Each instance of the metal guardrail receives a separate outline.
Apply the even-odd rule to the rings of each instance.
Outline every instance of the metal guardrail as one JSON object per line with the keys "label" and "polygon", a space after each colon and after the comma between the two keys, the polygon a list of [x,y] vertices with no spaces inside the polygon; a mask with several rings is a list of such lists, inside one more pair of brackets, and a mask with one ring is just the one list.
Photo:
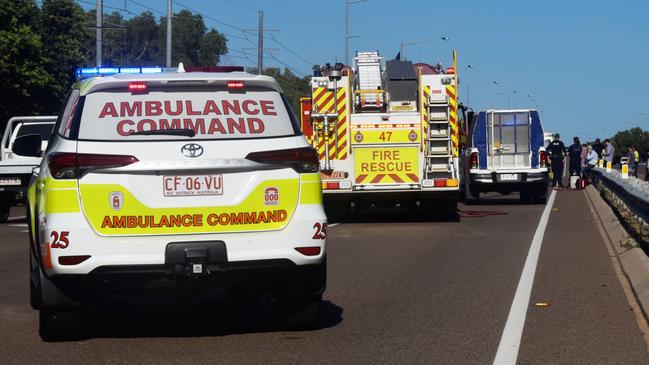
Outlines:
{"label": "metal guardrail", "polygon": [[616,195],[633,214],[638,218],[643,220],[645,224],[649,223],[649,181],[644,181],[632,176],[624,178],[621,172],[614,170],[608,171],[604,168],[597,167],[592,170],[594,179],[600,182]]}

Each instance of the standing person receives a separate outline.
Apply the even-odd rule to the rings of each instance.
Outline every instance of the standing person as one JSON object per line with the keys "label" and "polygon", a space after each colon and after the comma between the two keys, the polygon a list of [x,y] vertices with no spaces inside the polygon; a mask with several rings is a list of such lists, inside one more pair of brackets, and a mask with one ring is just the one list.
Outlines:
{"label": "standing person", "polygon": [[558,185],[563,188],[563,179],[564,161],[566,149],[562,141],[560,141],[560,136],[558,133],[554,135],[554,140],[548,144],[547,151],[551,159],[551,164],[553,175],[552,187],[556,187],[558,183]]}
{"label": "standing person", "polygon": [[604,149],[604,147],[599,138],[596,138],[595,142],[592,144],[592,148],[598,155],[598,156],[600,160],[603,156],[602,153]]}
{"label": "standing person", "polygon": [[632,147],[634,153],[636,165],[637,164],[641,162],[640,158],[640,154],[638,150],[634,147]]}
{"label": "standing person", "polygon": [[610,140],[606,138],[604,142],[605,148],[603,151],[603,155],[604,153],[603,159],[607,162],[613,163],[614,153],[615,153],[615,149]]}
{"label": "standing person", "polygon": [[627,154],[628,162],[628,172],[630,176],[636,176],[636,159],[633,147],[630,146],[626,149],[628,150]]}
{"label": "standing person", "polygon": [[582,175],[584,179],[589,179],[590,177],[590,172],[596,165],[599,159],[599,156],[595,151],[592,145],[588,145],[587,148],[587,153],[585,165],[584,169],[582,171]]}
{"label": "standing person", "polygon": [[581,164],[582,168],[586,166],[586,160],[588,151],[587,150],[587,144],[583,143],[585,144],[582,144],[581,157]]}
{"label": "standing person", "polygon": [[578,137],[573,137],[573,144],[569,146],[567,151],[569,158],[569,172],[570,176],[576,175],[580,175],[581,171],[581,163],[582,147],[580,141]]}

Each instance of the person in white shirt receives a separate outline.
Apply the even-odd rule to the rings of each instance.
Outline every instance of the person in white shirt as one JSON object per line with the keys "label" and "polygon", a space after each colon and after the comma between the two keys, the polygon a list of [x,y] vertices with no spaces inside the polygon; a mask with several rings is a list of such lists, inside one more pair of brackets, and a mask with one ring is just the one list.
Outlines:
{"label": "person in white shirt", "polygon": [[589,174],[591,170],[595,167],[598,161],[599,157],[597,153],[593,149],[592,145],[588,145],[587,147],[587,151],[585,165],[584,169],[582,170],[582,174],[585,179]]}

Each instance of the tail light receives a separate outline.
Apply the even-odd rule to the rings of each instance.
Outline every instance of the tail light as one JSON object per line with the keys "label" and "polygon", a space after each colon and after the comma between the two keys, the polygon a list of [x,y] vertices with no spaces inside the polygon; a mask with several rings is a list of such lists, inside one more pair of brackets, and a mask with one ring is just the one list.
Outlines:
{"label": "tail light", "polygon": [[316,256],[320,254],[321,252],[321,247],[317,246],[312,246],[308,247],[298,247],[294,249],[306,256]]}
{"label": "tail light", "polygon": [[247,155],[245,159],[261,163],[266,163],[280,165],[284,165],[292,168],[299,173],[319,172],[319,161],[317,153],[315,149],[311,147],[305,147],[301,148],[268,151],[254,152]]}
{"label": "tail light", "polygon": [[148,92],[148,88],[146,83],[140,82],[130,82],[128,85],[128,91],[132,93],[133,94],[144,94]]}
{"label": "tail light", "polygon": [[546,151],[540,151],[539,154],[539,164],[541,168],[546,168],[548,165],[548,156]]}
{"label": "tail light", "polygon": [[85,261],[91,257],[90,255],[76,255],[74,256],[59,256],[58,259],[59,264],[62,265],[68,266],[75,265],[79,264]]}
{"label": "tail light", "polygon": [[243,81],[228,81],[227,84],[227,88],[230,89],[243,89],[245,86]]}
{"label": "tail light", "polygon": [[470,168],[473,169],[478,169],[479,167],[478,157],[478,153],[476,152],[472,152],[470,156]]}
{"label": "tail light", "polygon": [[90,171],[96,169],[121,167],[129,165],[139,161],[136,157],[125,155],[82,154],[72,153],[53,153],[47,156],[48,167],[53,178],[60,179],[71,179],[80,178]]}

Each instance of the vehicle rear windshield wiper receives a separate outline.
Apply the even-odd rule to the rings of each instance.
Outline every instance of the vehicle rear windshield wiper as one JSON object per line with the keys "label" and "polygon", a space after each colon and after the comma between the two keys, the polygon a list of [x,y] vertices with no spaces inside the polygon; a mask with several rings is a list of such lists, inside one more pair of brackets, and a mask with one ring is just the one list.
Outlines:
{"label": "vehicle rear windshield wiper", "polygon": [[193,129],[183,128],[178,129],[169,129],[151,130],[139,131],[131,133],[130,135],[164,135],[179,136],[194,137],[196,134]]}

